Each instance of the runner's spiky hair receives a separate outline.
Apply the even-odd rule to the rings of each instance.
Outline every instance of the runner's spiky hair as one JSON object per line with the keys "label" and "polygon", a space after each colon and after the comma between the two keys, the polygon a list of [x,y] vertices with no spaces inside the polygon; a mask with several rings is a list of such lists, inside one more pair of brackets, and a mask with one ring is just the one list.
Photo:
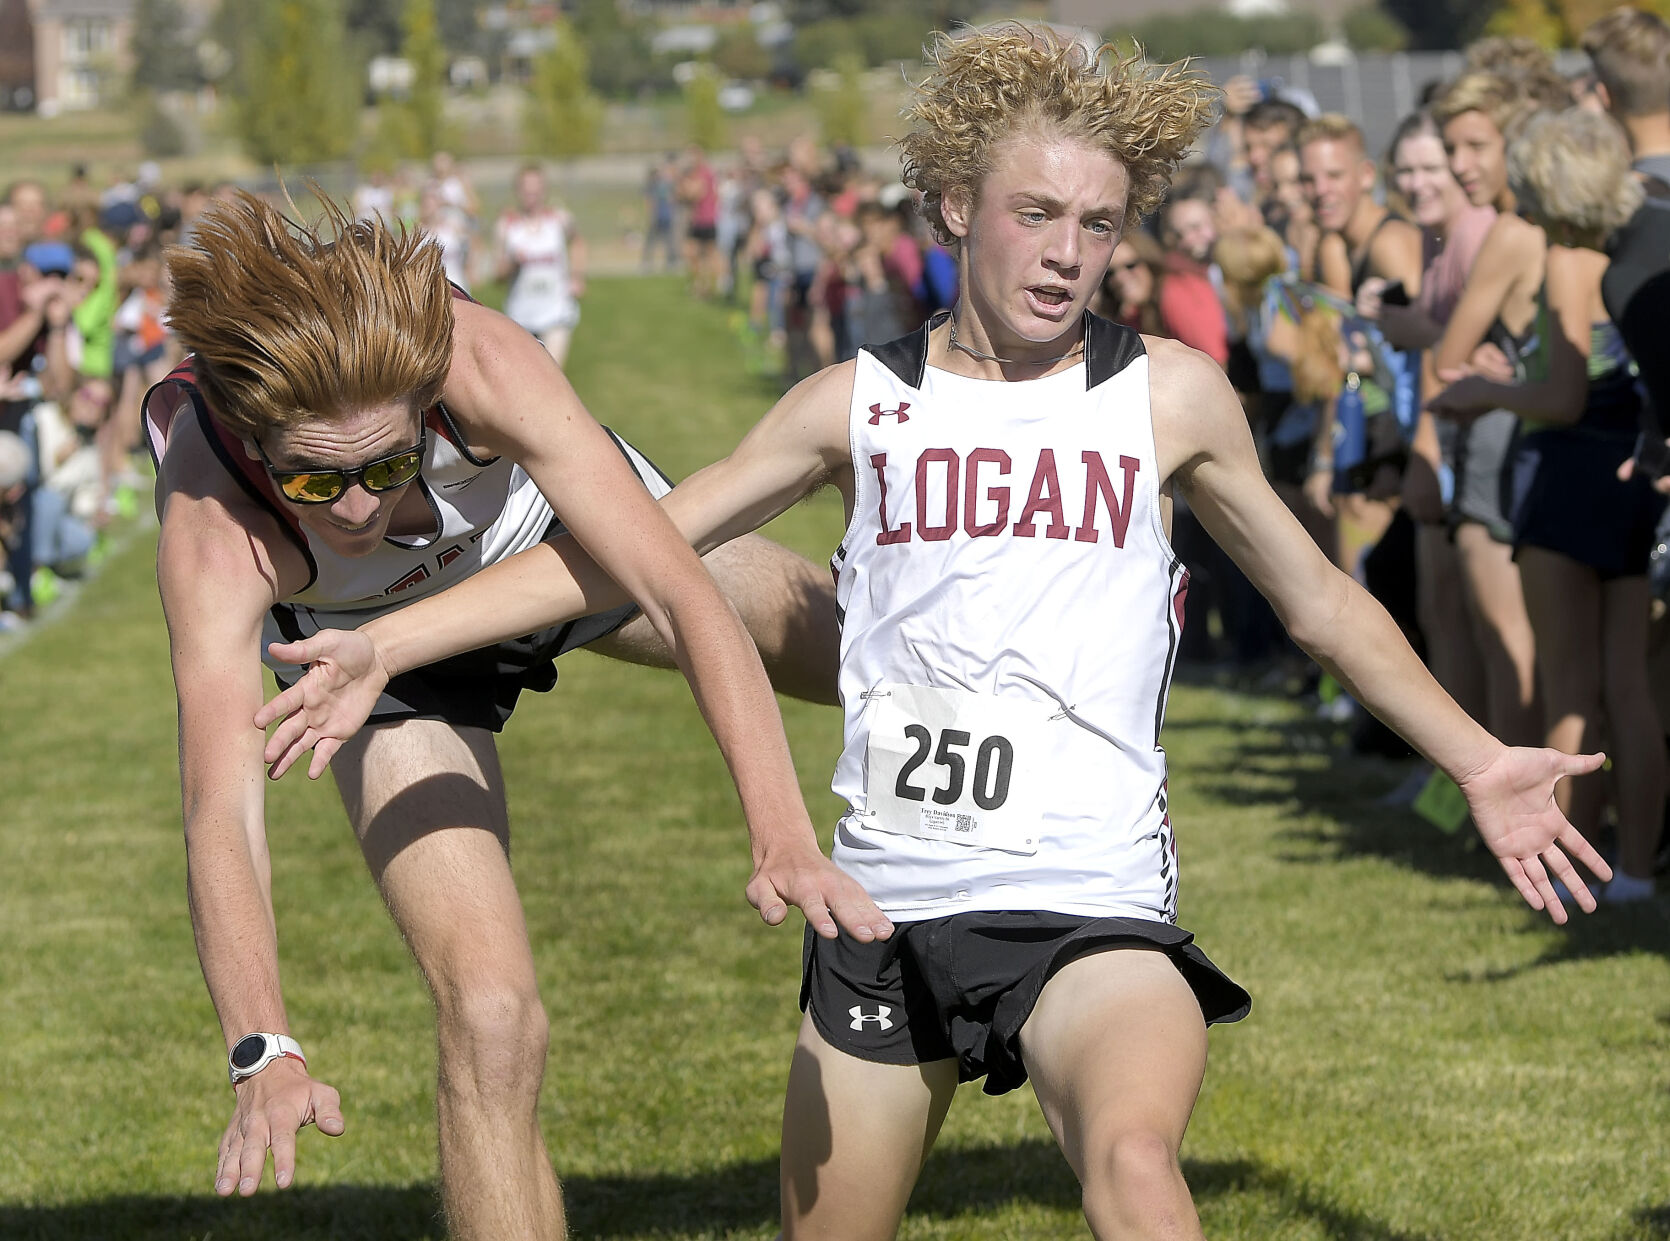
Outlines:
{"label": "runner's spiky hair", "polygon": [[173,287],[168,316],[174,333],[195,357],[195,376],[216,418],[244,438],[314,418],[406,399],[424,409],[436,400],[450,365],[453,321],[452,299],[438,246],[425,233],[392,230],[381,219],[355,220],[321,192],[324,216],[310,224],[296,224],[263,200],[241,190],[232,199],[211,204],[201,216],[189,245],[170,248],[166,260]]}
{"label": "runner's spiky hair", "polygon": [[959,35],[937,34],[927,52],[928,77],[915,88],[915,97],[905,113],[913,128],[902,141],[905,183],[922,192],[925,216],[942,242],[951,242],[941,208],[948,189],[975,193],[990,170],[994,148],[1017,135],[1038,133],[1084,141],[1118,159],[1128,173],[1127,227],[1161,203],[1174,172],[1210,120],[1220,92],[1183,62],[1157,66],[1140,55],[1122,56],[1109,44],[1092,51],[1046,26],[1005,22]]}

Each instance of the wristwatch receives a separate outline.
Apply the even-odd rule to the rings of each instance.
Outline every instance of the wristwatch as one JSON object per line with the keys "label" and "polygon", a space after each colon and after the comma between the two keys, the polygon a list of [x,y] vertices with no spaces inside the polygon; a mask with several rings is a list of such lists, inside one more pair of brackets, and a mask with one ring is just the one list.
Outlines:
{"label": "wristwatch", "polygon": [[258,1073],[278,1058],[292,1058],[306,1065],[306,1058],[298,1042],[284,1034],[256,1032],[245,1035],[232,1046],[228,1059],[229,1080],[233,1085]]}

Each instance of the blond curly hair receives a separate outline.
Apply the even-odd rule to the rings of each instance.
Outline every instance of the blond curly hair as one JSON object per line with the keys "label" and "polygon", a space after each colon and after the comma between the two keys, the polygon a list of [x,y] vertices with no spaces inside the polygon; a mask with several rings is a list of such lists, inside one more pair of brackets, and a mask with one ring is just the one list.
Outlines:
{"label": "blond curly hair", "polygon": [[451,362],[453,301],[437,244],[424,233],[391,230],[381,219],[355,220],[321,193],[325,217],[307,225],[292,222],[264,200],[240,190],[231,200],[212,204],[201,215],[189,245],[170,248],[165,256],[173,287],[168,313],[172,331],[194,357],[195,377],[216,419],[242,438],[317,418],[404,399],[426,408],[437,399]]}
{"label": "blond curly hair", "polygon": [[922,193],[924,214],[942,244],[955,243],[942,214],[947,191],[975,193],[990,170],[995,149],[1018,134],[1035,133],[1082,141],[1119,160],[1128,173],[1127,228],[1161,204],[1174,172],[1210,120],[1220,92],[1182,62],[1156,66],[1137,52],[1125,57],[1109,44],[1092,50],[1046,26],[1010,20],[977,30],[935,36],[925,55],[929,74],[918,86],[905,115],[913,127],[901,141],[904,183]]}
{"label": "blond curly hair", "polygon": [[1507,152],[1509,171],[1521,209],[1536,222],[1559,231],[1563,242],[1598,249],[1610,234],[1629,220],[1644,201],[1644,190],[1632,171],[1629,141],[1620,126],[1609,117],[1577,106],[1559,112],[1541,111],[1530,116]]}

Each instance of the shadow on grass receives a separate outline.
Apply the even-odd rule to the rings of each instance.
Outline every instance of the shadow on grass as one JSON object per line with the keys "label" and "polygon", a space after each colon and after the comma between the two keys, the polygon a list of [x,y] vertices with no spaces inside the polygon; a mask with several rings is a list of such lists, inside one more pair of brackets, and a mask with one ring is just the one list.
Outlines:
{"label": "shadow on grass", "polygon": [[1670,1203],[1656,1206],[1640,1208],[1631,1213],[1631,1217],[1634,1227],[1625,1232],[1618,1234],[1622,1237],[1639,1238],[1648,1241],[1665,1241],[1670,1238]]}
{"label": "shadow on grass", "polygon": [[[125,1196],[55,1207],[0,1207],[0,1237],[13,1241],[318,1241],[350,1237],[360,1241],[407,1240],[444,1237],[435,1185],[419,1184],[405,1187],[346,1185],[263,1192],[251,1201],[226,1201],[207,1197]],[[689,1175],[572,1176],[563,1181],[575,1238],[672,1237],[740,1231],[770,1232],[777,1223],[777,1161],[756,1160]],[[1080,1195],[1077,1182],[1051,1141],[1030,1139],[1012,1145],[945,1149],[931,1157],[908,1209],[917,1217],[962,1218],[1018,1202],[1077,1213]],[[1426,1237],[1402,1232],[1324,1200],[1287,1174],[1247,1161],[1184,1161],[1184,1172],[1198,1203],[1248,1194],[1274,1198],[1282,1218],[1311,1220],[1338,1241],[1430,1241]]]}
{"label": "shadow on grass", "polygon": [[[1189,770],[1183,778],[1205,795],[1242,806],[1294,807],[1302,816],[1327,816],[1331,825],[1296,824],[1281,831],[1282,861],[1297,865],[1324,865],[1345,857],[1375,856],[1432,877],[1473,879],[1506,893],[1511,891],[1498,863],[1482,845],[1470,823],[1448,836],[1403,807],[1381,807],[1375,800],[1398,783],[1411,767],[1344,751],[1338,726],[1305,719],[1293,720],[1194,720],[1179,724],[1180,729],[1215,729],[1227,737],[1228,752],[1214,753],[1212,767]],[[1534,963],[1505,972],[1466,976],[1465,981],[1494,981],[1549,964],[1611,956],[1644,950],[1670,957],[1670,904],[1662,899],[1633,906],[1604,906],[1589,916],[1567,905],[1573,916],[1562,933]],[[1527,925],[1543,923],[1545,915],[1526,909]],[[1307,755],[1322,756],[1326,761],[1304,762]]]}

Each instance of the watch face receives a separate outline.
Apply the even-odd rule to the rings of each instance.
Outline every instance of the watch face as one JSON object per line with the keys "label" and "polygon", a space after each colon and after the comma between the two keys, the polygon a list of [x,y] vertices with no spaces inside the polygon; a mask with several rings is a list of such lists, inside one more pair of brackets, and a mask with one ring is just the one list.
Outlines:
{"label": "watch face", "polygon": [[266,1050],[267,1039],[262,1034],[250,1034],[239,1040],[234,1046],[230,1054],[230,1061],[236,1068],[247,1069],[257,1063]]}

